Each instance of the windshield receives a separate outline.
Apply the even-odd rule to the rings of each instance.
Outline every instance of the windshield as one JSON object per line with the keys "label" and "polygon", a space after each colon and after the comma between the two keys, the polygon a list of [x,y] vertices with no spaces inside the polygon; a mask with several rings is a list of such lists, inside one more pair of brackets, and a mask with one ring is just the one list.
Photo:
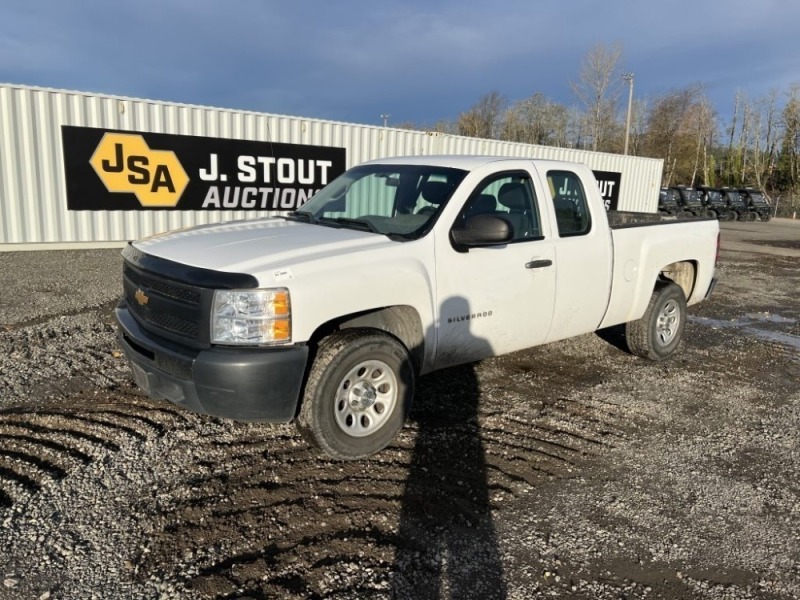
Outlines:
{"label": "windshield", "polygon": [[402,239],[415,239],[425,234],[456,188],[466,175],[466,170],[420,165],[362,165],[349,170],[322,189],[290,218],[303,219],[319,225],[363,230]]}
{"label": "windshield", "polygon": [[699,203],[700,201],[699,195],[697,191],[693,189],[686,189],[686,199],[687,203]]}
{"label": "windshield", "polygon": [[761,192],[756,192],[750,191],[749,194],[754,204],[768,204],[768,202]]}
{"label": "windshield", "polygon": [[741,198],[738,192],[734,191],[726,191],[725,193],[728,200],[732,203],[736,204],[745,202]]}
{"label": "windshield", "polygon": [[677,200],[672,190],[663,190],[663,188],[660,192],[659,199],[660,203],[665,205],[676,204]]}

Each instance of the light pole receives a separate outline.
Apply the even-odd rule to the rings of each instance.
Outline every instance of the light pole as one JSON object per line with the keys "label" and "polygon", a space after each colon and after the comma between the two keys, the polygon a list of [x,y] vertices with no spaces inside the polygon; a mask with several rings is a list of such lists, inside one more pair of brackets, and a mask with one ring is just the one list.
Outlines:
{"label": "light pole", "polygon": [[383,126],[386,127],[388,126],[388,119],[390,116],[391,115],[387,113],[383,113],[380,115],[383,120]]}
{"label": "light pole", "polygon": [[624,150],[624,154],[628,155],[629,136],[630,130],[631,116],[633,92],[634,75],[632,72],[622,73],[622,78],[628,82],[629,86],[629,91],[627,111],[626,126]]}

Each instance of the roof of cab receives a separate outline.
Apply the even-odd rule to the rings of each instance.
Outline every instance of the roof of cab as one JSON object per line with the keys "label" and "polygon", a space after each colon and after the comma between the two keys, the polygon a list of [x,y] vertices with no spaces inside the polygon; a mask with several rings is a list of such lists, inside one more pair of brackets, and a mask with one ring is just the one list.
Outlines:
{"label": "roof of cab", "polygon": [[[535,160],[528,157],[481,156],[457,155],[424,155],[420,156],[405,156],[377,159],[362,164],[395,164],[420,165],[455,168],[465,170],[472,170],[478,167],[491,162],[529,160]],[[541,159],[536,159],[537,163]]]}

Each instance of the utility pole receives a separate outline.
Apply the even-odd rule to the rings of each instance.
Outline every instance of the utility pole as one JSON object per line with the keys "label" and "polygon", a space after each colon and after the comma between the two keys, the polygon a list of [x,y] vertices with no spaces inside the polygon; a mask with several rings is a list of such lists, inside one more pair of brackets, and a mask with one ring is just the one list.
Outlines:
{"label": "utility pole", "polygon": [[628,155],[629,140],[631,117],[632,105],[633,91],[634,75],[632,72],[622,73],[622,78],[628,82],[629,86],[629,92],[627,110],[626,126],[624,150],[624,154]]}
{"label": "utility pole", "polygon": [[383,113],[380,115],[383,120],[383,126],[386,127],[388,126],[388,119],[391,115],[387,113]]}

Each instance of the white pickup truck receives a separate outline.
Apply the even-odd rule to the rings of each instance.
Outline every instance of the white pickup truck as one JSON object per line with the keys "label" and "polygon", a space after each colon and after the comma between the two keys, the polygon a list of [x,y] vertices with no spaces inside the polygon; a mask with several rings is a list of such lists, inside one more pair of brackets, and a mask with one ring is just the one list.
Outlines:
{"label": "white pickup truck", "polygon": [[494,157],[429,156],[377,160],[352,168],[288,216],[196,227],[130,243],[124,251],[124,296],[116,310],[120,341],[139,386],[154,398],[164,398],[194,411],[240,420],[295,421],[304,435],[330,456],[342,459],[362,458],[387,446],[403,425],[412,401],[417,375],[626,323],[626,339],[632,353],[658,361],[671,356],[680,345],[688,306],[705,299],[712,291],[720,233],[716,219],[679,220],[654,214],[606,212],[592,172],[584,164]]}

